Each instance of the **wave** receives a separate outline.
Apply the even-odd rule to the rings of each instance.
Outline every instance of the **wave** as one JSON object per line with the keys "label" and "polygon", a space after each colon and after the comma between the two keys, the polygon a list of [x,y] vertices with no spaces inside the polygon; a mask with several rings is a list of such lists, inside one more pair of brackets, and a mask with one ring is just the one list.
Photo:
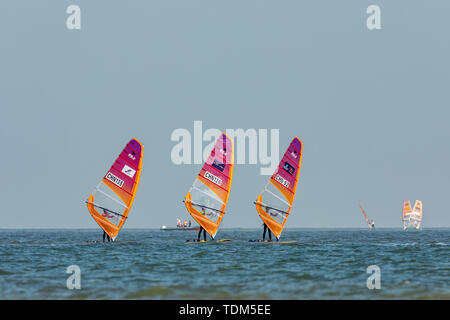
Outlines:
{"label": "wave", "polygon": [[14,273],[0,269],[0,275],[13,275]]}

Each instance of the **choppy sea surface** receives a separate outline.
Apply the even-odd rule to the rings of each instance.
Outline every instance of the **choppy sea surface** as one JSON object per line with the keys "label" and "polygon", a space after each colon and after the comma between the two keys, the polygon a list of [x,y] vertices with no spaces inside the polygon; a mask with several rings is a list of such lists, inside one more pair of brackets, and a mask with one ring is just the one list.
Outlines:
{"label": "choppy sea surface", "polygon": [[[161,231],[153,229],[123,229],[114,243],[101,243],[102,232],[98,230],[72,230],[0,230],[0,299],[450,299],[450,229],[426,229],[409,233],[399,229],[379,229],[375,231],[352,229],[284,229],[281,240],[297,240],[295,244],[252,243],[247,240],[262,238],[262,229],[222,229],[216,239],[232,239],[231,243],[217,243],[186,244],[184,240],[196,238],[197,231]],[[80,271],[80,289],[67,289],[67,280],[72,274],[67,273],[67,267],[77,265]],[[377,265],[380,271],[380,289],[367,289],[368,278],[377,274],[367,273],[367,267]]]}

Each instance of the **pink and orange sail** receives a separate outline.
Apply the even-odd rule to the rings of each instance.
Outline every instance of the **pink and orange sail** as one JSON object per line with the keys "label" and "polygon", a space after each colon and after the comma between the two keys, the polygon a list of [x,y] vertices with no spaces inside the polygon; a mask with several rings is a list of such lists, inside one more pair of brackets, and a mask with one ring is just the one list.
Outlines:
{"label": "pink and orange sail", "polygon": [[184,202],[187,209],[191,215],[207,232],[214,239],[224,215],[227,204],[232,181],[234,160],[233,149],[233,140],[224,133],[218,139],[208,158],[185,197]]}
{"label": "pink and orange sail", "polygon": [[276,170],[263,190],[258,196],[255,204],[259,216],[272,232],[278,240],[284,227],[291,210],[295,196],[300,172],[303,149],[303,144],[299,138],[295,137],[292,141],[287,149]]}
{"label": "pink and orange sail", "polygon": [[114,241],[127,218],[138,188],[142,168],[143,150],[143,145],[136,139],[131,139],[119,155],[111,167],[91,194],[86,202],[89,212],[98,224],[109,236]]}

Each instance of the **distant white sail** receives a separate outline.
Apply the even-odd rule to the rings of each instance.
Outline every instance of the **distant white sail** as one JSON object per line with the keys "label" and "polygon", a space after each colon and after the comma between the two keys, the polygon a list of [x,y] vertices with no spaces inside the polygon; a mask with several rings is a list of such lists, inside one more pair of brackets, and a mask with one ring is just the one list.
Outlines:
{"label": "distant white sail", "polygon": [[420,200],[416,200],[413,210],[411,207],[410,201],[406,200],[405,200],[403,204],[402,216],[403,228],[405,230],[409,228],[414,228],[418,230],[421,228],[422,216],[423,211],[422,206],[422,201]]}

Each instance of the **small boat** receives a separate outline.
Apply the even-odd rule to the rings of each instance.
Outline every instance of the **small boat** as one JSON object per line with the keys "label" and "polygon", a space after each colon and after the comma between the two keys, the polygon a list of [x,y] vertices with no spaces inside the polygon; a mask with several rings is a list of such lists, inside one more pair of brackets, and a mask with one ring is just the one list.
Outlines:
{"label": "small boat", "polygon": [[159,229],[162,231],[199,231],[201,227],[197,226],[186,227],[180,226],[172,227],[168,227],[164,225]]}

